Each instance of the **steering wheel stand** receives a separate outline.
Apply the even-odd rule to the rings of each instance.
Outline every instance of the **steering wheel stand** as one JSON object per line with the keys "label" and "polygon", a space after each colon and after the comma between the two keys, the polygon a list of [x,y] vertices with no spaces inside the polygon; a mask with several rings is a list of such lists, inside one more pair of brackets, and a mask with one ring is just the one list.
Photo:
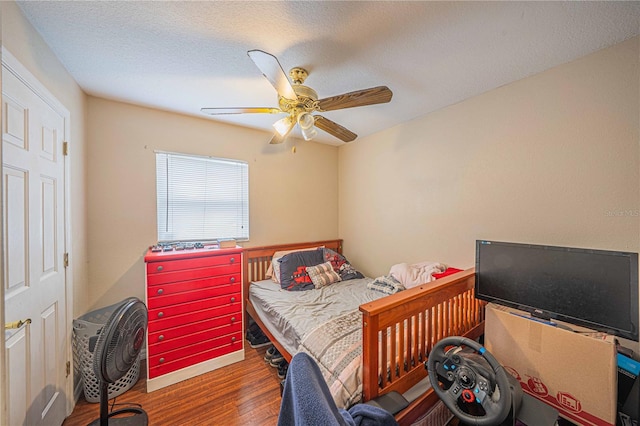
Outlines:
{"label": "steering wheel stand", "polygon": [[[523,392],[517,380],[507,373],[495,358],[478,342],[464,337],[452,336],[440,340],[434,347],[425,363],[431,385],[438,396],[452,413],[464,424],[482,426],[513,425],[522,400]],[[463,346],[474,350],[474,352],[464,351]]]}

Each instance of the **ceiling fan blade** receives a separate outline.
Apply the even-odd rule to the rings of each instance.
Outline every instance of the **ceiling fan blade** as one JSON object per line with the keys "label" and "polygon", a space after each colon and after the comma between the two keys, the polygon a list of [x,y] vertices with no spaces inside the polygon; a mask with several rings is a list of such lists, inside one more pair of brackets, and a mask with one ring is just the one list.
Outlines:
{"label": "ceiling fan blade", "polygon": [[280,96],[292,100],[296,100],[297,96],[285,73],[276,57],[268,53],[261,50],[250,50],[247,53],[262,73],[265,78],[269,81],[276,90]]}
{"label": "ceiling fan blade", "polygon": [[282,136],[277,132],[274,132],[274,134],[270,141],[269,140],[269,144],[279,144],[283,143],[286,139],[288,135]]}
{"label": "ceiling fan blade", "polygon": [[342,126],[324,117],[319,115],[315,115],[315,126],[320,129],[328,133],[345,142],[349,142],[354,140],[357,138],[357,134],[354,133]]}
{"label": "ceiling fan blade", "polygon": [[268,114],[282,113],[283,111],[278,108],[262,107],[239,107],[237,108],[201,108],[201,112],[204,113],[214,115],[232,114],[255,113],[270,113]]}
{"label": "ceiling fan blade", "polygon": [[392,92],[387,86],[379,86],[371,88],[355,91],[318,100],[319,111],[328,111],[347,108],[356,107],[389,102],[392,97]]}

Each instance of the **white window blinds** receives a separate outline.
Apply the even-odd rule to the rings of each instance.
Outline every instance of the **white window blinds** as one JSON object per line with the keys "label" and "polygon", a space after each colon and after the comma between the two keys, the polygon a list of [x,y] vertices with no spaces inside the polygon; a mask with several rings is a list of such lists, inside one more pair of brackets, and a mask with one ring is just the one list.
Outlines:
{"label": "white window blinds", "polygon": [[156,152],[157,217],[158,233],[158,241],[211,240],[222,238],[233,238],[237,240],[245,240],[249,239],[248,208],[248,163],[241,161],[162,152]]}

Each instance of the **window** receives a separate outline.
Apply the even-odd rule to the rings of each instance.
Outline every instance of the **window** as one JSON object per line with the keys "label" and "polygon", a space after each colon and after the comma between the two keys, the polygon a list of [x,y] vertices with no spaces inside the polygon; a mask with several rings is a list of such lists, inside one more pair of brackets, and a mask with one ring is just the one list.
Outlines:
{"label": "window", "polygon": [[157,219],[158,233],[158,241],[216,240],[220,238],[233,238],[237,240],[247,240],[249,236],[248,211],[248,164],[242,161],[164,152],[156,152]]}

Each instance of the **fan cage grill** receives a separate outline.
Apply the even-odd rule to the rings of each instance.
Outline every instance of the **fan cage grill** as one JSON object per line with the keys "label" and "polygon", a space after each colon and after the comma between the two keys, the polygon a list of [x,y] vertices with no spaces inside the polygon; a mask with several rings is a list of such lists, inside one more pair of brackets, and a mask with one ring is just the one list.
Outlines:
{"label": "fan cage grill", "polygon": [[[93,366],[94,360],[94,353],[90,352],[89,347],[90,338],[95,336],[97,342],[97,336],[112,314],[123,303],[120,302],[115,304],[90,312],[73,321],[73,349],[74,377],[80,376],[83,383],[83,387],[85,398],[89,403],[96,403],[100,402],[100,384],[94,372]],[[108,384],[108,399],[117,397],[133,387],[138,380],[140,375],[140,354],[129,371],[120,379],[114,383]]]}

